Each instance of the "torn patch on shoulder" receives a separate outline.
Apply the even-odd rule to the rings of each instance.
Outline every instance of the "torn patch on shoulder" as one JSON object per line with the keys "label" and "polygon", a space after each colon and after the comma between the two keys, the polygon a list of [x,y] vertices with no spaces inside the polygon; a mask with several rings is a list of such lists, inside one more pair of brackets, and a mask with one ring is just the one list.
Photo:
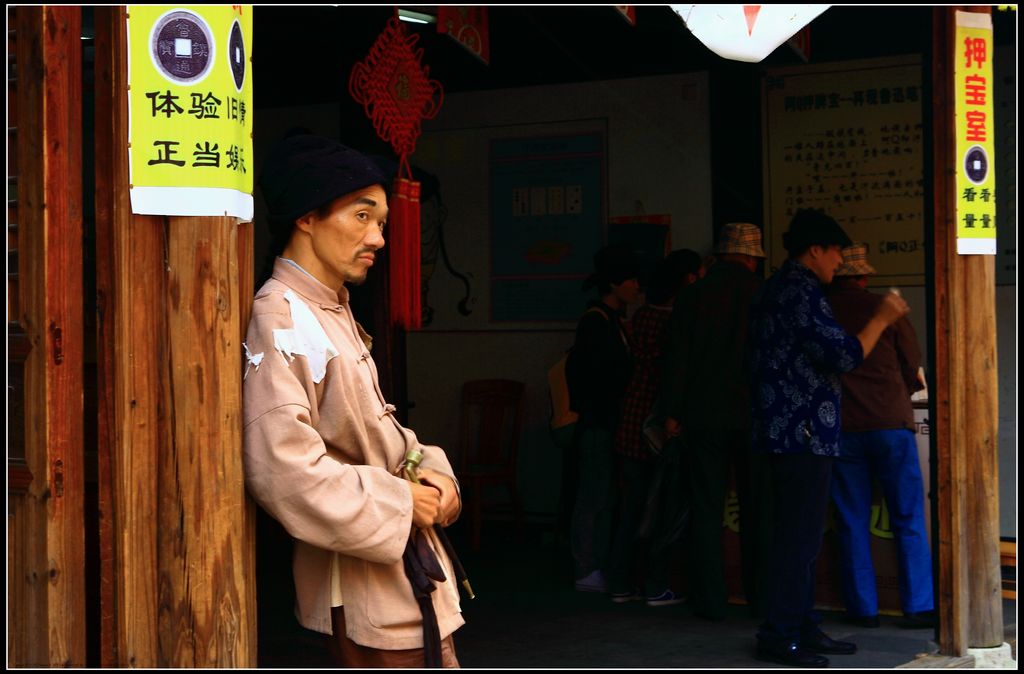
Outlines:
{"label": "torn patch on shoulder", "polygon": [[306,356],[314,382],[319,383],[325,377],[327,361],[340,354],[306,303],[297,297],[292,290],[284,292],[284,298],[289,302],[293,324],[293,329],[273,329],[275,349],[291,361],[298,355]]}
{"label": "torn patch on shoulder", "polygon": [[247,378],[250,368],[254,368],[258,372],[261,363],[264,357],[264,351],[254,355],[251,353],[246,343],[243,341],[243,347],[245,351],[247,362],[247,364],[243,379]]}

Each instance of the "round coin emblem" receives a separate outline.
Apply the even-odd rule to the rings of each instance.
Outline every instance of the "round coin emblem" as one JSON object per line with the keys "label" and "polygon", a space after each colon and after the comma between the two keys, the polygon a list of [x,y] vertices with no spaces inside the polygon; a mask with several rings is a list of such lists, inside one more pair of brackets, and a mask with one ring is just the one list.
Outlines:
{"label": "round coin emblem", "polygon": [[975,184],[982,184],[987,177],[989,169],[989,162],[987,154],[984,148],[980,146],[973,146],[965,153],[964,166],[964,170],[966,175],[971,182]]}
{"label": "round coin emblem", "polygon": [[178,84],[194,84],[202,80],[211,71],[214,60],[214,44],[211,30],[202,18],[186,10],[174,10],[161,17],[156,23],[151,34],[151,57],[159,72],[172,82]]}
{"label": "round coin emblem", "polygon": [[246,59],[245,48],[242,31],[237,20],[233,22],[228,42],[228,59],[236,89],[240,92],[244,83],[246,70]]}

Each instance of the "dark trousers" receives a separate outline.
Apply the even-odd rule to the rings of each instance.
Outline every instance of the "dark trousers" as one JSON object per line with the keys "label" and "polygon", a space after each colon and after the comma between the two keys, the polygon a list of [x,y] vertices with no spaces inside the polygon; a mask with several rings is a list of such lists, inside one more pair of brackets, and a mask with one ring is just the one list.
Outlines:
{"label": "dark trousers", "polygon": [[815,632],[820,621],[813,609],[815,594],[815,570],[824,531],[830,487],[833,458],[807,454],[779,454],[771,456],[775,511],[774,537],[771,567],[773,585],[770,592],[766,620],[760,627],[757,637],[760,642],[773,645],[799,642],[801,635]]}
{"label": "dark trousers", "polygon": [[645,513],[648,499],[657,469],[656,461],[642,461],[622,456],[617,457],[621,484],[618,521],[614,535],[610,559],[610,589],[613,593],[626,592],[634,589],[635,567],[643,570],[645,596],[656,597],[669,588],[670,549],[654,545],[654,534],[638,541],[637,533]]}
{"label": "dark trousers", "polygon": [[723,516],[728,488],[729,466],[733,464],[739,509],[739,526],[744,594],[753,611],[760,613],[764,588],[768,581],[770,548],[772,532],[769,467],[764,455],[750,453],[750,433],[744,430],[693,430],[686,435],[687,478],[691,512],[691,527],[688,545],[688,559],[690,579],[690,601],[695,614],[714,619],[724,618],[728,596],[722,548]]}
{"label": "dark trousers", "polygon": [[610,430],[597,427],[591,427],[578,430],[579,463],[578,467],[579,481],[577,488],[570,535],[570,544],[576,567],[576,578],[582,578],[594,571],[604,571],[607,564],[612,532],[612,449],[613,435]]}

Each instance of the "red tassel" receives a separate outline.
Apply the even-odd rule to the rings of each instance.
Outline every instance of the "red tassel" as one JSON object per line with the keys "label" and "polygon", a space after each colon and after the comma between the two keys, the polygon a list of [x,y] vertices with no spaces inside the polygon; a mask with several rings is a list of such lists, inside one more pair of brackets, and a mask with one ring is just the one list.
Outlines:
{"label": "red tassel", "polygon": [[393,324],[408,330],[421,328],[421,288],[420,257],[421,237],[420,214],[420,182],[401,177],[395,180],[394,192],[390,209],[388,228],[391,234],[389,238],[389,297]]}

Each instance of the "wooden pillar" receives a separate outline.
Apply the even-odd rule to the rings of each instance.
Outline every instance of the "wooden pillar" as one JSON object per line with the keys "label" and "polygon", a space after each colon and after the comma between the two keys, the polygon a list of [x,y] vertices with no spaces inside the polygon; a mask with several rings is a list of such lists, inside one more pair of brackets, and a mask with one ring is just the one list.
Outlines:
{"label": "wooden pillar", "polygon": [[82,277],[81,107],[81,9],[77,7],[17,7],[15,31],[17,36],[18,180],[17,188],[21,314],[19,318],[31,348],[25,359],[24,437],[25,459],[32,478],[23,501],[16,555],[22,572],[15,595],[23,605],[18,613],[23,622],[8,627],[18,633],[14,666],[52,667],[85,666],[84,501]]}
{"label": "wooden pillar", "polygon": [[162,218],[131,215],[128,195],[126,35],[124,6],[95,9],[95,28],[97,268],[99,429],[98,433],[101,584],[101,664],[106,667],[158,667],[156,514],[158,506],[157,456],[165,452],[169,439],[164,422],[168,389],[163,317],[165,243]]}
{"label": "wooden pillar", "polygon": [[[934,8],[932,73],[934,129],[934,279],[936,388],[934,392],[939,534],[938,612],[940,620],[939,641],[942,653],[964,656],[967,648],[995,647],[1004,642],[1000,585],[998,515],[998,418],[994,256],[960,255],[956,253],[955,176],[954,61],[964,50],[954,43],[956,6]],[[989,7],[973,7],[960,10],[990,12]]]}
{"label": "wooden pillar", "polygon": [[255,510],[244,491],[241,445],[241,409],[242,337],[252,298],[252,228],[229,218],[172,218],[131,214],[128,187],[125,7],[96,8],[97,49],[97,191],[97,221],[101,414],[100,443],[102,665],[126,667],[255,667],[256,659],[254,544]]}
{"label": "wooden pillar", "polygon": [[251,576],[245,576],[253,555],[253,540],[245,538],[250,528],[243,479],[241,441],[242,305],[252,299],[240,297],[237,233],[235,218],[171,218],[169,223],[167,261],[168,285],[164,308],[168,329],[168,354],[171,364],[169,414],[172,442],[160,459],[158,536],[159,580],[159,623],[161,666],[186,667],[243,667],[255,665],[255,604],[249,600]]}

